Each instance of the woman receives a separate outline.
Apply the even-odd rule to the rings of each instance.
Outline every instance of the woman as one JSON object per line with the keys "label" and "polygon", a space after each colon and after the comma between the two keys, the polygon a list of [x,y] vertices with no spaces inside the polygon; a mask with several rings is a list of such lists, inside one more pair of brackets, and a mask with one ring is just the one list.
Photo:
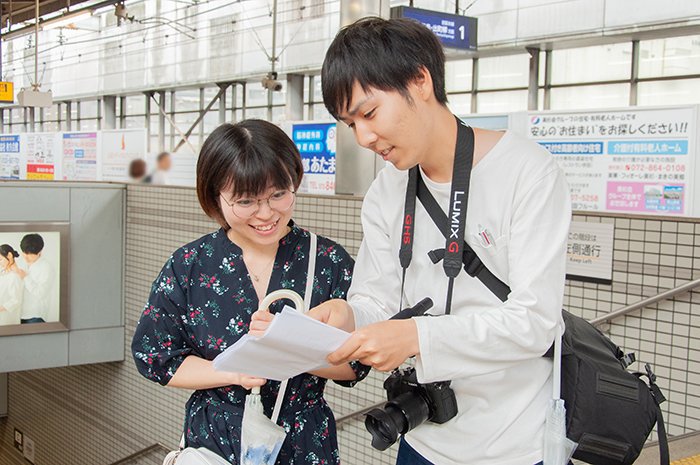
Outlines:
{"label": "woman", "polygon": [[22,280],[16,271],[18,267],[15,260],[20,254],[8,244],[2,244],[0,247],[0,326],[9,325],[20,324],[23,293],[24,288]]}
{"label": "woman", "polygon": [[[138,369],[145,376],[164,385],[196,390],[186,405],[185,435],[187,447],[206,447],[233,463],[239,463],[241,424],[245,396],[250,388],[260,386],[266,415],[270,416],[281,383],[235,373],[213,371],[211,360],[249,331],[252,315],[258,308],[258,302],[271,291],[282,288],[292,289],[304,296],[309,253],[317,255],[311,306],[333,298],[344,298],[350,284],[353,262],[342,246],[319,236],[317,250],[310,251],[310,235],[292,222],[296,191],[304,175],[300,155],[294,143],[276,125],[260,120],[246,120],[235,125],[223,124],[211,134],[202,147],[197,166],[197,193],[203,211],[221,225],[220,229],[178,249],[167,262],[156,280],[133,339],[132,348]],[[280,464],[339,464],[334,418],[322,395],[327,378],[348,386],[367,375],[367,370],[352,363],[296,376],[289,380],[279,422],[289,433],[276,462]],[[278,301],[269,308],[272,313],[280,312],[284,302]]]}

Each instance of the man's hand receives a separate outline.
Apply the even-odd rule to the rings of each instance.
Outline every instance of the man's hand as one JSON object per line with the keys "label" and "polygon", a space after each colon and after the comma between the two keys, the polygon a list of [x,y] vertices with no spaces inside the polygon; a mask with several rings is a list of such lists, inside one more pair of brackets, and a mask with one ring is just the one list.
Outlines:
{"label": "man's hand", "polygon": [[389,371],[401,365],[408,357],[419,354],[418,334],[415,322],[411,319],[405,320],[394,320],[375,323],[356,330],[348,340],[337,350],[328,356],[328,362],[336,366],[354,360],[358,360],[362,363],[381,371]]}
{"label": "man's hand", "polygon": [[251,318],[251,322],[248,334],[257,337],[261,337],[265,332],[275,316],[271,314],[268,309],[260,309],[254,313]]}
{"label": "man's hand", "polygon": [[355,328],[355,324],[354,315],[351,307],[345,300],[339,299],[332,299],[321,304],[310,310],[307,315],[329,325],[343,330],[347,332],[352,332]]}

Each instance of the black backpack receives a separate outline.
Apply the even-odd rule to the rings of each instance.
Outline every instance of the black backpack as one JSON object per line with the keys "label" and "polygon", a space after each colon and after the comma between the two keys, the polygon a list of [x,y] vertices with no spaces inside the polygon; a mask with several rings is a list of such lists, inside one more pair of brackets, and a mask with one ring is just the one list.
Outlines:
{"label": "black backpack", "polygon": [[[657,424],[661,465],[669,465],[668,443],[661,410],[659,406],[665,399],[655,382],[655,377],[648,364],[645,374],[627,372],[627,366],[635,361],[633,354],[625,355],[622,350],[601,332],[584,319],[562,310],[566,327],[562,339],[562,352],[561,371],[562,375],[561,396],[565,403],[567,437],[578,444],[572,457],[596,465],[630,465],[636,460],[655,424]],[[464,269],[471,276],[477,278],[502,301],[506,301],[511,289],[487,269],[465,240],[463,258]],[[417,196],[436,225],[446,238],[450,232],[448,219],[429,191],[418,172]],[[444,248],[428,253],[435,264],[444,257]],[[544,356],[553,357],[553,347]],[[642,380],[641,376],[648,376],[648,384]]]}

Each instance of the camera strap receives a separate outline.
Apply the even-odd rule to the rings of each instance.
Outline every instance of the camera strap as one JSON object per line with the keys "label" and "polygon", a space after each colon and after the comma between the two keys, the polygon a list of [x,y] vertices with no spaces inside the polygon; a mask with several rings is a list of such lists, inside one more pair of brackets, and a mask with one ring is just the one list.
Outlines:
{"label": "camera strap", "polygon": [[[446,231],[442,231],[446,238],[446,244],[443,257],[443,269],[449,280],[445,309],[445,314],[450,314],[454,280],[462,269],[465,241],[464,242],[467,211],[467,205],[470,177],[473,163],[474,141],[473,130],[455,117],[457,124],[457,136],[453,166],[449,212]],[[410,170],[406,194],[401,246],[399,254],[400,264],[402,269],[401,301],[402,303],[406,271],[412,258],[413,234],[415,223],[415,200],[419,192],[419,183],[427,190],[420,175],[418,165]]]}

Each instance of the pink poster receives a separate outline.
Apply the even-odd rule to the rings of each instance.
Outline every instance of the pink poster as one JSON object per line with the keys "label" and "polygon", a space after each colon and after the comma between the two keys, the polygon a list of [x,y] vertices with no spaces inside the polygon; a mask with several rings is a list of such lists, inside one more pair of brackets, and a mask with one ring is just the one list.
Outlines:
{"label": "pink poster", "polygon": [[680,214],[684,213],[684,185],[672,185],[657,183],[629,182],[607,182],[606,209],[612,211],[620,211],[650,213]]}

